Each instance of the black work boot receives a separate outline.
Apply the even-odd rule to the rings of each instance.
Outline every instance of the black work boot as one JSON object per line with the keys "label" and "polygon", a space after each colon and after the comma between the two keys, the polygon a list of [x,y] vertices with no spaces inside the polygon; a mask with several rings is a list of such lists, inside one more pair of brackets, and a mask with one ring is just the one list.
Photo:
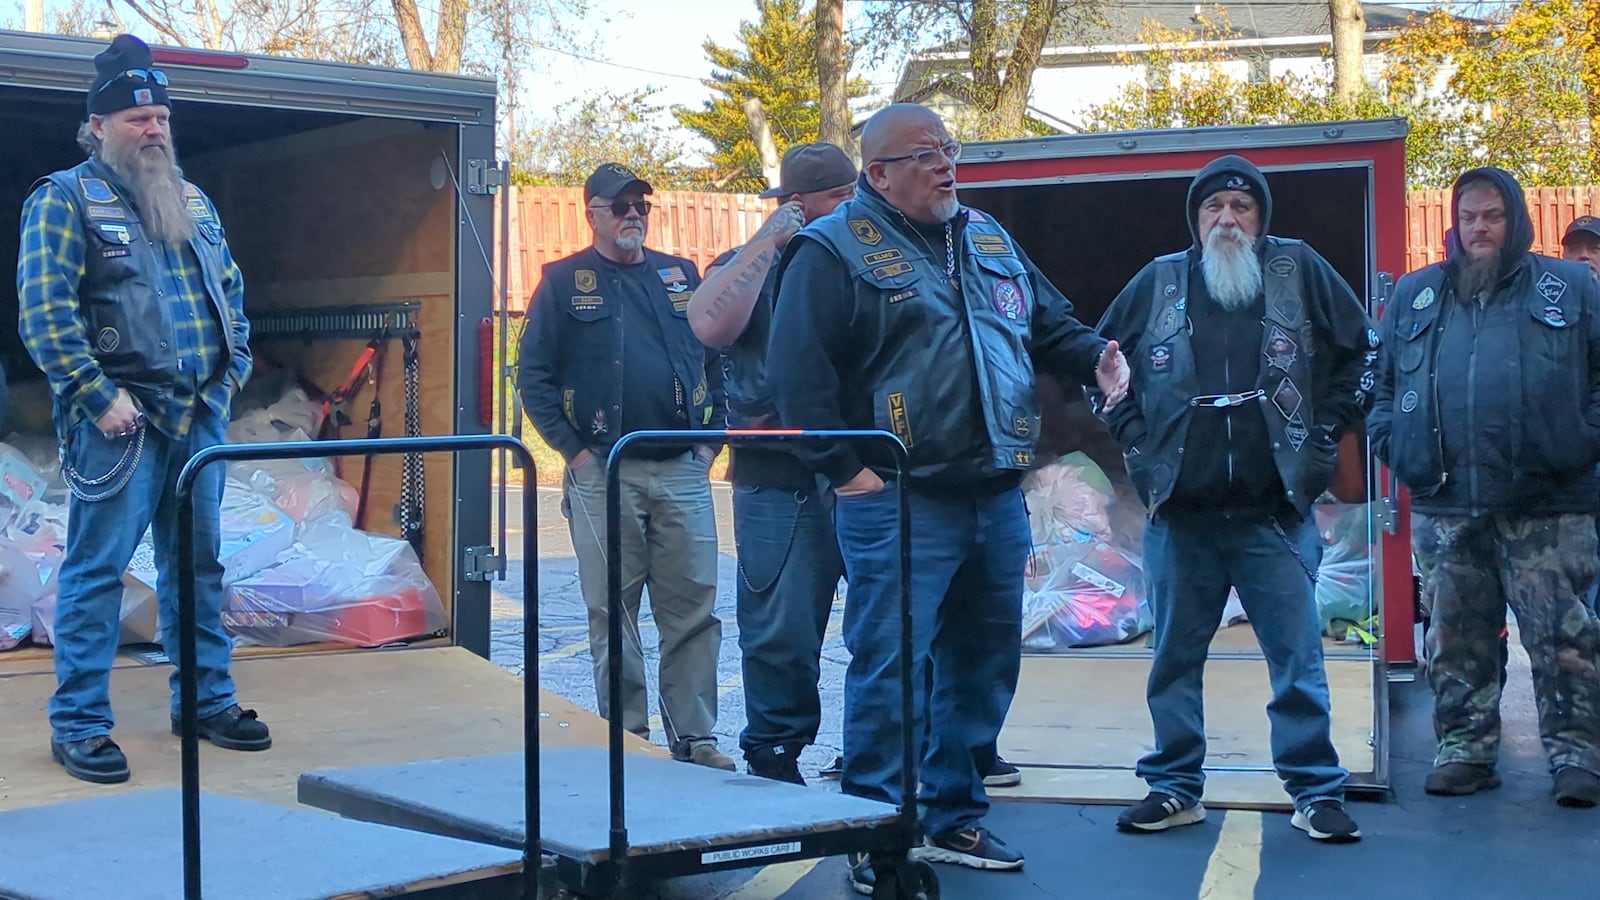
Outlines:
{"label": "black work boot", "polygon": [[[242,709],[237,703],[211,716],[199,719],[199,739],[211,741],[214,745],[227,749],[245,751],[259,751],[271,748],[271,740],[268,727],[258,719],[257,713],[253,710]],[[181,722],[175,718],[171,722],[173,735],[181,735]]]}
{"label": "black work boot", "polygon": [[1572,766],[1564,766],[1557,771],[1554,783],[1553,794],[1559,806],[1574,808],[1590,808],[1600,803],[1600,777],[1586,770]]}
{"label": "black work boot", "polygon": [[109,735],[97,735],[80,741],[60,742],[52,740],[51,749],[53,759],[62,765],[70,775],[90,783],[111,784],[125,782],[130,778],[130,771],[125,754]]}
{"label": "black work boot", "polygon": [[1449,762],[1436,767],[1426,780],[1424,789],[1428,794],[1452,796],[1468,795],[1482,790],[1497,788],[1502,784],[1501,779],[1490,766],[1458,762]]}
{"label": "black work boot", "polygon": [[782,744],[748,752],[746,758],[748,772],[756,776],[805,786],[806,782],[799,771],[797,755],[789,748]]}

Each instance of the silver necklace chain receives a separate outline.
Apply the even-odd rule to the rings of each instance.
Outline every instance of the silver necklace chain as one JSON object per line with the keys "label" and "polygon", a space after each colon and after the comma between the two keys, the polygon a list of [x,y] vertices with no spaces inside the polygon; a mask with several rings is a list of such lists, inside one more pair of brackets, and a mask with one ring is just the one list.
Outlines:
{"label": "silver necklace chain", "polygon": [[949,222],[946,222],[944,226],[944,234],[947,253],[945,274],[947,278],[953,278],[955,270],[955,259],[953,241],[953,229]]}

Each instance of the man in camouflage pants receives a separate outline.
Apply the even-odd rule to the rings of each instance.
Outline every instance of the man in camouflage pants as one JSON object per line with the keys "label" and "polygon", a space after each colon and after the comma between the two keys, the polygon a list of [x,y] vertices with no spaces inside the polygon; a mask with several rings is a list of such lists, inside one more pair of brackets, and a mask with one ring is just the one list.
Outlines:
{"label": "man in camouflage pants", "polygon": [[1369,424],[1373,447],[1412,493],[1414,549],[1432,611],[1427,634],[1429,680],[1435,696],[1436,767],[1425,783],[1430,794],[1462,795],[1497,786],[1502,674],[1501,635],[1509,603],[1531,660],[1541,733],[1554,778],[1554,797],[1562,806],[1591,807],[1600,801],[1600,673],[1596,667],[1600,625],[1583,603],[1598,568],[1595,511],[1600,501],[1595,465],[1600,456],[1600,288],[1583,265],[1531,254],[1532,227],[1519,184],[1502,169],[1470,170],[1457,180],[1453,198],[1455,225],[1448,261],[1405,276],[1382,319],[1387,354]]}

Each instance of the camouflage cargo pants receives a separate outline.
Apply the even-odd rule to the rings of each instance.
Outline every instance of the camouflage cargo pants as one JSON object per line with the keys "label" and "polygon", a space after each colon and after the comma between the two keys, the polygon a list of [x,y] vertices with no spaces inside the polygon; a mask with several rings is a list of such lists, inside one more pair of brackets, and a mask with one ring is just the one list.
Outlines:
{"label": "camouflage cargo pants", "polygon": [[1495,515],[1478,518],[1416,514],[1413,518],[1414,551],[1432,607],[1427,640],[1428,677],[1435,696],[1436,764],[1459,762],[1495,766],[1500,738],[1500,636],[1509,604],[1531,662],[1541,736],[1553,770],[1572,765],[1600,774],[1596,740],[1600,727],[1600,672],[1595,665],[1600,646],[1600,625],[1584,602],[1600,563],[1593,515]]}

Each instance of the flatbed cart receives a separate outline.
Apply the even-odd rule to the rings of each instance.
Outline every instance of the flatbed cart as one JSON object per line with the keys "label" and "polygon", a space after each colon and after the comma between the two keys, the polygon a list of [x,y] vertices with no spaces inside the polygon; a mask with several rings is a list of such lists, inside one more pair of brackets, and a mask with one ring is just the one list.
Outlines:
{"label": "flatbed cart", "polygon": [[[523,760],[515,753],[308,772],[299,778],[299,801],[357,819],[513,849],[539,845],[548,861],[540,884],[581,897],[631,897],[654,879],[858,852],[871,853],[877,880],[875,895],[890,900],[935,900],[939,889],[932,867],[908,856],[917,836],[914,732],[906,727],[901,803],[895,804],[678,762],[627,733],[617,717],[605,724],[606,740],[541,750],[539,733],[528,731],[527,754],[541,754],[538,811],[517,802],[525,779]],[[882,431],[674,431],[634,433],[619,440],[607,462],[608,503],[607,516],[609,635],[612,646],[622,647],[620,604],[621,564],[616,548],[620,519],[619,462],[639,445],[714,443],[744,444],[823,440],[882,441],[893,445],[898,472],[906,469],[906,450],[897,437]],[[909,577],[902,579],[902,726],[912,721]],[[909,509],[901,498],[901,566],[909,572]],[[620,653],[611,657],[610,708],[620,709]],[[525,603],[530,637],[538,634],[531,593]],[[538,661],[527,662],[531,685]]]}
{"label": "flatbed cart", "polygon": [[[937,900],[938,880],[930,864],[908,855],[917,842],[917,734],[913,723],[910,515],[906,493],[899,493],[899,542],[901,577],[901,732],[903,740],[901,800],[897,808],[861,798],[818,791],[751,776],[732,775],[625,753],[622,717],[614,713],[608,724],[609,841],[607,847],[573,846],[547,839],[545,849],[554,856],[557,879],[576,893],[592,896],[628,896],[631,889],[651,879],[858,852],[871,854],[876,880],[875,896],[897,900]],[[893,449],[897,476],[904,478],[908,450],[895,434],[876,430],[633,431],[615,442],[606,461],[606,515],[608,642],[614,648],[622,646],[620,522],[620,469],[623,458],[639,447],[726,443],[733,446],[822,441],[886,444]],[[650,791],[643,823],[629,834],[628,782],[644,782]],[[621,711],[622,653],[609,653],[609,709]],[[695,828],[689,809],[711,809],[722,822],[720,834],[707,835]],[[739,833],[731,827],[729,816],[757,825]]]}

